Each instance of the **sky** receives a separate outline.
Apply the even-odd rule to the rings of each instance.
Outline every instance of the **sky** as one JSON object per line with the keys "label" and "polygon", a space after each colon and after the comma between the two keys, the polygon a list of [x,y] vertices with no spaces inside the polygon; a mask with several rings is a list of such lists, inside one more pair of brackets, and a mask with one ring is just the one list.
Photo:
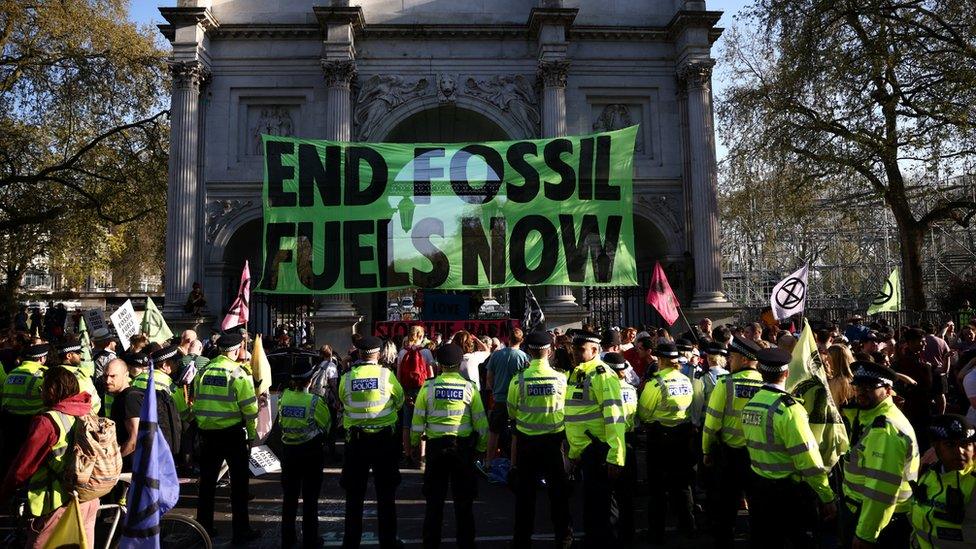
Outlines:
{"label": "sky", "polygon": [[[176,5],[176,0],[130,0],[130,19],[141,24],[158,24],[164,22],[157,9],[162,6],[172,6]],[[752,1],[749,0],[711,0],[706,3],[707,9],[714,11],[722,11],[723,15],[717,26],[728,29],[733,23],[732,17]],[[714,95],[720,95],[724,88],[725,78],[713,78]],[[716,135],[717,156],[720,161],[725,155],[726,149]],[[719,58],[723,45],[723,37],[713,46],[712,57]],[[716,70],[721,73],[721,65]]]}

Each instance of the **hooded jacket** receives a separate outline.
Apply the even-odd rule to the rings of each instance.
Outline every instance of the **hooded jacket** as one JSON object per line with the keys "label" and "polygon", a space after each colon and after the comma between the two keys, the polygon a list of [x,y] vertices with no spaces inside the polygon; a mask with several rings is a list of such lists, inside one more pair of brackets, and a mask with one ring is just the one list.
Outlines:
{"label": "hooded jacket", "polygon": [[[18,487],[22,487],[37,471],[46,462],[49,453],[58,440],[58,428],[50,417],[45,414],[46,409],[41,413],[34,416],[31,423],[28,437],[24,442],[18,454],[14,460],[0,488],[0,502],[7,501]],[[69,415],[77,417],[85,416],[91,412],[91,396],[86,392],[81,392],[63,400],[50,409]]]}

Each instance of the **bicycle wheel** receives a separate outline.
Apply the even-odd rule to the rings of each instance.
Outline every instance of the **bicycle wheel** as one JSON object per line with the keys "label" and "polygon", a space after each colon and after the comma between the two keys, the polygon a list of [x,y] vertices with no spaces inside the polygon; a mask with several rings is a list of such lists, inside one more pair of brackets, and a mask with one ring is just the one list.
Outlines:
{"label": "bicycle wheel", "polygon": [[168,513],[161,518],[160,525],[160,546],[165,549],[213,549],[212,541],[204,528],[195,520],[186,516],[172,513]]}

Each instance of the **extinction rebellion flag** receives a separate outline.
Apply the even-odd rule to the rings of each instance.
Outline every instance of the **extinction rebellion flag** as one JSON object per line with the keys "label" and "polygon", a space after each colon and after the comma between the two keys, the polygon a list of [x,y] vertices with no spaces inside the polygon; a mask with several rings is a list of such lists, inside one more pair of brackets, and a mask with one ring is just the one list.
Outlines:
{"label": "extinction rebellion flag", "polygon": [[873,300],[867,310],[867,314],[870,315],[882,312],[897,312],[901,307],[901,288],[899,272],[896,267],[886,280],[882,288]]}
{"label": "extinction rebellion flag", "polygon": [[530,285],[637,286],[632,209],[632,178],[636,127],[586,136],[488,143],[434,144],[346,143],[264,135],[265,177],[263,194],[264,214],[264,260],[259,292],[289,294],[326,294],[367,292],[411,287],[459,289],[518,287]]}
{"label": "extinction rebellion flag", "polygon": [[646,298],[646,302],[654,307],[669,326],[674,324],[679,316],[679,304],[676,296],[671,288],[660,262],[656,262],[651,281],[649,290]]}
{"label": "extinction rebellion flag", "polygon": [[777,320],[783,320],[804,311],[807,292],[808,272],[808,264],[804,266],[791,274],[774,286],[770,299],[772,311]]}

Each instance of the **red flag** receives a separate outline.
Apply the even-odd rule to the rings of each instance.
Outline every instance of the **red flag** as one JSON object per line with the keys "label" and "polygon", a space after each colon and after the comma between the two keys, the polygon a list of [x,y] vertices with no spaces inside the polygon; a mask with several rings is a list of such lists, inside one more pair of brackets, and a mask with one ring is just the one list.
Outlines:
{"label": "red flag", "polygon": [[668,325],[673,325],[679,316],[679,303],[675,295],[659,262],[656,262],[649,289],[646,299],[646,302],[654,307]]}
{"label": "red flag", "polygon": [[230,309],[221,324],[221,330],[225,331],[231,328],[242,325],[247,323],[249,319],[249,307],[250,277],[248,261],[246,261],[242,272],[239,292]]}

